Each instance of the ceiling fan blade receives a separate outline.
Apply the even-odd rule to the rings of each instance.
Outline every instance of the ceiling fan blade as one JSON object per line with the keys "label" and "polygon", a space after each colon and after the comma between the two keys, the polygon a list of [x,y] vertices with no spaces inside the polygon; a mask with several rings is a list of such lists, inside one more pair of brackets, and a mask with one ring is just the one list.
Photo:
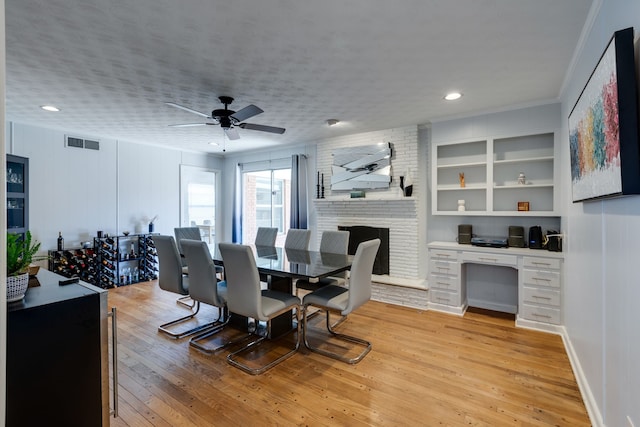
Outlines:
{"label": "ceiling fan blade", "polygon": [[172,127],[191,127],[208,125],[213,123],[186,123],[184,124],[172,124],[167,126]]}
{"label": "ceiling fan blade", "polygon": [[166,105],[170,106],[201,116],[206,118],[211,119],[211,116],[207,114],[192,109],[172,102],[165,102]]}
{"label": "ceiling fan blade", "polygon": [[240,136],[236,128],[228,128],[224,130],[229,140],[235,140],[240,139]]}
{"label": "ceiling fan blade", "polygon": [[279,134],[283,134],[286,130],[285,128],[281,128],[277,127],[263,125],[257,124],[246,123],[242,123],[238,125],[238,126],[244,129],[246,129],[266,132]]}
{"label": "ceiling fan blade", "polygon": [[252,104],[234,113],[231,117],[235,119],[239,122],[246,120],[249,118],[259,114],[263,112],[263,110],[256,106]]}

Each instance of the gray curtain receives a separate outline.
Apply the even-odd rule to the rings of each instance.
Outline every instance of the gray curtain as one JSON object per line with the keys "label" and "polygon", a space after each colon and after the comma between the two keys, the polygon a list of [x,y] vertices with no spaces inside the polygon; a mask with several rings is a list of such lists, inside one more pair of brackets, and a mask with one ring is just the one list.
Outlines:
{"label": "gray curtain", "polygon": [[242,178],[241,165],[237,163],[235,174],[234,186],[232,220],[232,243],[242,243]]}
{"label": "gray curtain", "polygon": [[307,159],[305,155],[292,154],[291,179],[291,211],[290,228],[307,229],[308,225],[307,188]]}

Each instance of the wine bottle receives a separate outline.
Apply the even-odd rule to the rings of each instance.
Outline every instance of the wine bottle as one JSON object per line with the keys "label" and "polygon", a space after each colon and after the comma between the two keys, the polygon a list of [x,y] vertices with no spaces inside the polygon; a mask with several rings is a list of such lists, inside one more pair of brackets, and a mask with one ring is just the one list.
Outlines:
{"label": "wine bottle", "polygon": [[64,240],[62,236],[61,237],[61,232],[59,232],[59,236],[57,240],[57,250],[60,251],[64,250]]}

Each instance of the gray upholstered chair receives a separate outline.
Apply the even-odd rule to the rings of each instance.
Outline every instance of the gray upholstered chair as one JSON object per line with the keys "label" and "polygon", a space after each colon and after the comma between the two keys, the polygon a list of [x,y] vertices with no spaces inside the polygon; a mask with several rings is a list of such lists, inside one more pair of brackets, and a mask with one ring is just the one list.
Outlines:
{"label": "gray upholstered chair", "polygon": [[[182,275],[182,270],[181,259],[173,236],[154,235],[152,238],[157,250],[159,273],[158,282],[160,288],[166,291],[176,293],[184,296],[190,294],[188,276]],[[170,327],[194,318],[199,311],[200,306],[197,302],[193,305],[195,309],[188,315],[167,323],[161,325],[158,330],[176,339],[191,335],[214,326],[214,323],[206,323],[185,331],[179,332],[174,332],[168,329]]]}
{"label": "gray upholstered chair", "polygon": [[190,345],[204,352],[212,353],[232,343],[232,341],[213,347],[207,347],[203,342],[223,329],[230,319],[226,304],[227,287],[225,281],[218,281],[215,265],[212,259],[207,243],[199,240],[188,240],[184,239],[181,243],[182,249],[189,268],[189,294],[196,304],[204,303],[217,307],[219,311],[219,316],[212,328],[192,337],[190,341]]}
{"label": "gray upholstered chair", "polygon": [[254,244],[257,246],[275,246],[275,242],[277,237],[278,229],[276,228],[263,227],[259,227],[255,239]]}
{"label": "gray upholstered chair", "polygon": [[[324,231],[322,234],[319,250],[321,253],[348,254],[349,231]],[[335,276],[320,279],[316,282],[310,282],[305,279],[298,279],[296,282],[296,290],[301,289],[311,291],[316,290],[323,286],[331,284],[336,285],[344,285],[346,282],[346,271]]]}
{"label": "gray upholstered chair", "polygon": [[[298,349],[300,342],[300,299],[288,293],[271,290],[261,290],[258,271],[251,247],[243,245],[224,243],[220,243],[219,247],[225,267],[227,282],[227,305],[230,312],[267,323],[267,336],[260,336],[254,341],[228,355],[227,359],[230,364],[244,371],[254,375],[262,373],[294,354]],[[271,320],[277,316],[295,309],[297,316],[297,334],[294,348],[270,362],[256,368],[241,362],[239,355],[250,352],[270,335],[271,329]]]}
{"label": "gray upholstered chair", "polygon": [[[174,228],[175,237],[179,253],[182,255],[184,255],[181,245],[181,240],[186,239],[191,240],[195,240],[202,241],[202,235],[200,230],[197,226],[195,227],[178,227]],[[182,265],[184,274],[188,274],[188,266],[186,261],[184,257],[182,257]],[[223,279],[223,270],[222,266],[216,266],[216,273],[221,275],[219,276]]]}
{"label": "gray upholstered chair", "polygon": [[[376,254],[380,245],[380,239],[374,239],[362,243],[358,246],[351,269],[348,288],[334,285],[323,286],[319,289],[304,296],[303,301],[303,337],[305,346],[310,350],[344,362],[353,364],[359,362],[371,349],[371,343],[359,338],[338,333],[333,330],[330,321],[330,312],[335,312],[345,316],[368,301],[371,296],[371,277]],[[308,338],[307,310],[310,305],[326,311],[326,327],[329,333],[335,338],[355,344],[364,348],[357,356],[352,358],[317,347],[310,345]]]}
{"label": "gray upholstered chair", "polygon": [[[177,246],[179,254],[184,255],[184,252],[181,245],[181,240],[185,239],[192,240],[202,240],[200,229],[196,226],[197,227],[178,227],[174,228],[175,239]],[[188,275],[188,266],[185,258],[181,257],[181,263],[183,268],[183,272]]]}
{"label": "gray upholstered chair", "polygon": [[311,234],[310,230],[304,229],[289,229],[287,233],[284,245],[285,249],[304,250],[308,250]]}

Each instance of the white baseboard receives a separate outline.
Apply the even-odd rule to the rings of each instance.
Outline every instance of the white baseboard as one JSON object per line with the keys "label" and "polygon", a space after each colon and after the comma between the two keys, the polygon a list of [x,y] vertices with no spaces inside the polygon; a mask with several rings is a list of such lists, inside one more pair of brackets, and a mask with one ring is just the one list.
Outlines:
{"label": "white baseboard", "polygon": [[592,426],[599,427],[605,427],[599,408],[591,390],[574,348],[564,326],[559,326],[561,332],[560,334],[563,340],[567,354],[571,364],[573,371],[590,419]]}

